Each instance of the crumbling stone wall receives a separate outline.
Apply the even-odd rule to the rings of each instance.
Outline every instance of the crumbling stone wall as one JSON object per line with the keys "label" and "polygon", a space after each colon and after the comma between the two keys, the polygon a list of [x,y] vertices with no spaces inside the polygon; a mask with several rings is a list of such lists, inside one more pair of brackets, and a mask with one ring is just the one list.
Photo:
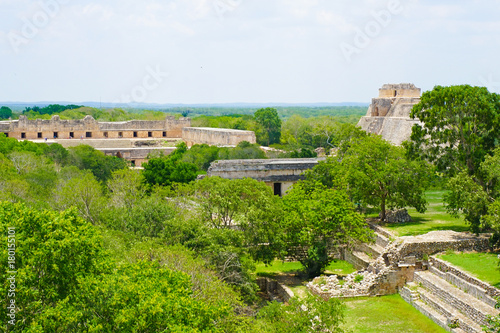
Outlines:
{"label": "crumbling stone wall", "polygon": [[278,296],[279,300],[284,302],[288,302],[294,295],[293,291],[291,289],[275,280],[264,277],[257,279],[257,284],[262,292],[266,293],[271,297]]}
{"label": "crumbling stone wall", "polygon": [[490,250],[489,237],[486,235],[475,236],[471,234],[454,232],[452,231],[434,231],[424,235],[409,237],[402,237],[397,240],[401,243],[397,252],[393,252],[393,261],[399,261],[404,260],[405,257],[413,256],[420,261],[424,255],[430,255],[448,250],[459,251],[471,251],[484,252]]}

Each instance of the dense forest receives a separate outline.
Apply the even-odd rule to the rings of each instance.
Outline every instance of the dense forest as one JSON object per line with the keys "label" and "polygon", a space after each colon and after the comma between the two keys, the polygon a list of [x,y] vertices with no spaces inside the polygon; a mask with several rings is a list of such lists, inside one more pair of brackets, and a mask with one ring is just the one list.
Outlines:
{"label": "dense forest", "polygon": [[[59,145],[20,141],[0,135],[0,229],[5,247],[0,253],[0,290],[5,307],[0,308],[0,327],[7,332],[316,332],[343,332],[344,304],[335,298],[325,301],[315,296],[294,298],[286,304],[265,301],[259,293],[254,273],[256,263],[288,258],[301,263],[307,278],[318,276],[333,259],[329,254],[340,246],[373,240],[363,214],[368,208],[378,210],[383,222],[386,209],[413,207],[421,213],[426,209],[425,190],[430,186],[447,186],[446,207],[451,214],[464,216],[473,231],[493,232],[492,243],[498,245],[500,232],[500,150],[498,146],[500,97],[482,88],[466,86],[438,87],[424,94],[411,113],[424,123],[414,129],[410,140],[397,147],[374,135],[367,134],[350,123],[330,116],[280,118],[276,109],[260,109],[252,115],[201,117],[193,119],[203,125],[254,128],[261,143],[282,148],[285,153],[300,153],[320,147],[330,149],[331,156],[306,173],[305,180],[298,183],[283,197],[275,196],[269,186],[251,179],[230,180],[212,177],[195,180],[213,160],[223,158],[265,158],[258,146],[245,143],[231,149],[196,145],[189,149],[182,142],[171,155],[151,157],[142,170],[130,169],[126,162],[83,145],[67,149]],[[91,111],[95,109],[71,109],[59,114]],[[452,97],[454,105],[447,103]]]}

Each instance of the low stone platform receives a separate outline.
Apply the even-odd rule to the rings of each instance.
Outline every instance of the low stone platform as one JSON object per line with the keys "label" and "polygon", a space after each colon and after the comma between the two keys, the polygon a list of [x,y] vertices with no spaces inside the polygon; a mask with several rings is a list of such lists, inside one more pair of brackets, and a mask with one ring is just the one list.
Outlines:
{"label": "low stone platform", "polygon": [[314,293],[326,299],[333,297],[352,297],[385,295],[399,292],[403,298],[424,314],[450,332],[466,332],[477,333],[482,331],[482,325],[486,325],[488,316],[495,316],[500,313],[495,307],[496,302],[495,297],[500,296],[499,290],[473,277],[448,263],[431,256],[433,254],[451,249],[457,251],[485,251],[489,249],[489,235],[476,235],[451,231],[434,231],[424,235],[394,238],[389,232],[378,226],[372,225],[377,238],[375,244],[363,244],[355,248],[345,259],[357,264],[363,259],[367,261],[368,253],[374,254],[381,253],[377,258],[369,260],[367,267],[347,276],[342,285],[336,275],[318,277],[308,284],[308,288]]}

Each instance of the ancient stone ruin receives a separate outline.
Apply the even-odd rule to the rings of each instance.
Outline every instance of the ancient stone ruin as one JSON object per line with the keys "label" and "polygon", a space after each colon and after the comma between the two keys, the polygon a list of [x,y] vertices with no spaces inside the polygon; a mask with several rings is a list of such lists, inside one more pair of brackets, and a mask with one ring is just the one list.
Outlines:
{"label": "ancient stone ruin", "polygon": [[229,129],[211,128],[197,128],[191,127],[191,119],[182,117],[177,119],[173,116],[166,116],[164,120],[155,121],[137,120],[118,122],[98,122],[89,114],[82,119],[72,120],[62,120],[58,115],[54,115],[49,121],[40,119],[30,120],[25,116],[20,116],[19,120],[0,121],[0,133],[4,133],[8,137],[20,140],[30,140],[50,143],[58,143],[67,148],[83,144],[89,145],[109,155],[117,156],[128,161],[134,166],[138,166],[147,161],[148,156],[162,153],[168,156],[175,148],[175,142],[182,140],[190,146],[197,144],[205,144],[221,146],[234,146],[243,141],[247,141],[251,143],[256,143],[255,133],[251,131],[245,131]]}
{"label": "ancient stone ruin", "polygon": [[409,118],[412,107],[420,101],[421,89],[410,83],[403,83],[401,84],[385,84],[379,91],[379,97],[372,99],[372,102],[368,109],[366,116],[362,117],[357,125],[367,132],[377,134],[382,136],[382,138],[396,145],[401,145],[402,142],[409,139],[413,125],[418,124],[420,121]]}
{"label": "ancient stone ruin", "polygon": [[216,176],[228,179],[234,179],[251,178],[265,183],[273,189],[275,195],[281,196],[285,194],[297,181],[305,179],[304,172],[312,168],[326,158],[297,158],[295,159],[258,159],[236,160],[220,160],[213,162],[207,172],[207,177]]}
{"label": "ancient stone ruin", "polygon": [[486,325],[488,316],[495,316],[500,313],[495,307],[496,302],[495,297],[500,296],[500,290],[487,284],[451,265],[432,256],[433,254],[449,250],[458,251],[474,251],[483,252],[489,249],[489,236],[476,236],[469,233],[462,233],[451,231],[433,231],[427,234],[418,236],[396,237],[377,225],[370,225],[375,232],[376,240],[373,244],[360,244],[352,250],[345,249],[342,257],[353,264],[359,270],[341,279],[337,275],[317,277],[307,287],[314,293],[325,299],[332,297],[344,298],[348,297],[377,296],[398,293],[408,302],[445,329],[452,332],[482,332],[481,325]]}
{"label": "ancient stone ruin", "polygon": [[[386,212],[385,221],[389,223],[404,223],[411,222],[412,218],[411,217],[406,209],[400,209],[396,210],[387,210]],[[381,218],[382,214],[382,213],[383,212],[379,213],[379,218]]]}

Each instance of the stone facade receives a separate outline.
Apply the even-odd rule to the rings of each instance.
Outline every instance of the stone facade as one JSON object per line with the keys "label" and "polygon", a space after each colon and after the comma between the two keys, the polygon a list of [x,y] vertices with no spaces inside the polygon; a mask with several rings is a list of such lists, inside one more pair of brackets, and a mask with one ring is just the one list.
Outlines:
{"label": "stone facade", "polygon": [[207,172],[207,176],[216,176],[228,179],[235,179],[250,178],[265,182],[269,186],[273,187],[275,195],[283,195],[295,183],[299,180],[305,179],[303,173],[307,170],[312,169],[322,159],[314,158],[301,158],[297,159],[259,159],[237,160],[225,160],[213,162]]}
{"label": "stone facade", "polygon": [[202,128],[186,127],[182,129],[182,137],[183,139],[189,147],[195,144],[204,144],[222,146],[235,146],[244,141],[254,144],[256,143],[256,137],[254,131],[247,131],[230,129],[212,128]]}
{"label": "stone facade", "polygon": [[420,96],[421,90],[412,84],[406,83],[402,84],[385,84],[379,91],[379,98],[372,98],[372,102],[368,109],[366,116],[360,119],[357,125],[367,132],[381,135],[383,139],[391,142],[396,145],[401,145],[402,142],[410,138],[412,125],[418,124],[420,121],[409,118],[412,107],[420,101]]}
{"label": "stone facade", "polygon": [[149,157],[153,155],[155,156],[160,154],[167,155],[173,152],[177,148],[169,147],[151,147],[147,148],[102,148],[98,149],[106,155],[113,156],[117,156],[126,160],[130,162],[132,167],[142,167],[142,164],[147,162]]}
{"label": "stone facade", "polygon": [[161,121],[149,121],[135,120],[123,122],[97,122],[93,117],[88,115],[84,119],[78,120],[62,120],[57,115],[48,120],[28,120],[26,116],[20,116],[19,120],[15,120],[6,122],[0,122],[0,131],[10,137],[20,140],[34,140],[47,138],[54,139],[58,139],[81,138],[88,139],[92,138],[96,139],[117,138],[129,139],[138,138],[182,138],[182,128],[190,126],[191,122],[190,118],[184,118],[176,119],[172,116],[167,116],[165,120]]}

